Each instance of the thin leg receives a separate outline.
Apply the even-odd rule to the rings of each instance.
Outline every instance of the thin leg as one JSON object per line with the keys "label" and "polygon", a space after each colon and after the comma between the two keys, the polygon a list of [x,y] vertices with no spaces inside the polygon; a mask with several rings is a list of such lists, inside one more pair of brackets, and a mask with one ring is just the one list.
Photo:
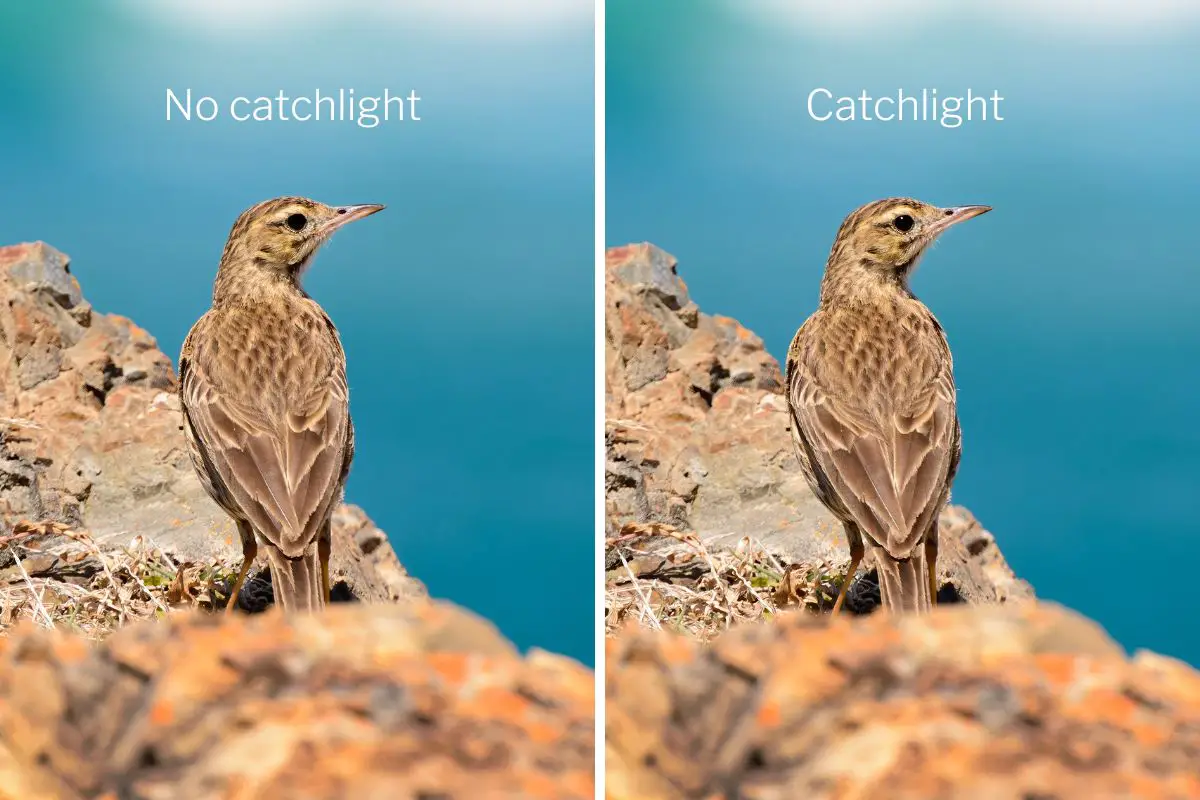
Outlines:
{"label": "thin leg", "polygon": [[329,572],[329,562],[331,550],[331,522],[327,520],[318,541],[318,553],[321,564],[324,596],[327,606],[331,601],[331,588]]}
{"label": "thin leg", "polygon": [[857,568],[864,556],[865,550],[860,536],[857,530],[852,531],[848,525],[846,531],[848,537],[851,557],[847,573],[830,616],[836,617],[839,613],[851,584],[854,580]]}
{"label": "thin leg", "polygon": [[936,521],[925,541],[925,550],[930,587],[930,601],[932,606],[937,606],[938,585],[936,564],[938,551],[938,529]]}
{"label": "thin leg", "polygon": [[257,546],[253,531],[248,522],[238,521],[237,525],[242,542],[243,554],[243,562],[237,579],[231,591],[225,610],[226,615],[232,615],[236,607],[239,595],[249,571],[252,566],[257,554]]}

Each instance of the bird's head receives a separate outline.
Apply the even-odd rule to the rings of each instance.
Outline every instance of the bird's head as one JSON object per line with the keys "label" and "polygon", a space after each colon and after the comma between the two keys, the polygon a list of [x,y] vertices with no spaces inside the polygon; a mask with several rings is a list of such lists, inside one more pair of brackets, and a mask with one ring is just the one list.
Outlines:
{"label": "bird's head", "polygon": [[840,228],[829,261],[829,269],[865,271],[887,279],[905,281],[927,248],[949,227],[992,210],[989,206],[973,205],[942,208],[910,198],[889,198],[865,205],[847,216]]}
{"label": "bird's head", "polygon": [[265,277],[283,278],[295,282],[322,244],[338,229],[346,224],[383,210],[383,205],[329,206],[310,199],[295,197],[283,197],[260,203],[244,211],[233,225],[221,261],[222,270],[251,270]]}

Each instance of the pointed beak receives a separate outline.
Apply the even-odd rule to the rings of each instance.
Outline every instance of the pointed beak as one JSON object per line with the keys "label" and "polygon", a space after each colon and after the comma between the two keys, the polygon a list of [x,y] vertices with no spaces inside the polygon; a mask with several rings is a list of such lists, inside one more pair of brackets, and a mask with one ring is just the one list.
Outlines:
{"label": "pointed beak", "polygon": [[367,217],[384,209],[385,205],[373,204],[340,206],[335,209],[336,215],[319,228],[318,234],[324,237],[329,235],[339,228],[351,222]]}
{"label": "pointed beak", "polygon": [[979,205],[968,205],[966,206],[950,207],[941,209],[942,215],[930,224],[926,230],[926,235],[930,237],[937,236],[949,227],[964,221],[978,216],[992,210],[991,206]]}

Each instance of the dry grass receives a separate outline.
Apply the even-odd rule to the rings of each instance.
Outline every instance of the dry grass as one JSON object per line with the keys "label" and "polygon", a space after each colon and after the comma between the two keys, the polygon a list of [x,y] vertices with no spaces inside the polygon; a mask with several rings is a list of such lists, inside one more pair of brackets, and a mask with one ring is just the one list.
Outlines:
{"label": "dry grass", "polygon": [[[629,524],[606,542],[610,568],[606,575],[606,631],[610,636],[632,619],[649,628],[674,630],[706,641],[738,622],[769,618],[784,608],[804,607],[815,613],[832,608],[843,577],[826,564],[783,563],[756,540],[745,536],[734,549],[711,552],[694,533],[682,532],[669,525],[655,524]],[[676,544],[668,549],[645,549],[645,545],[657,537],[671,538]]]}
{"label": "dry grass", "polygon": [[18,522],[10,534],[0,537],[0,554],[9,565],[0,570],[0,635],[25,619],[44,627],[73,630],[90,639],[100,639],[131,621],[165,616],[177,609],[222,607],[238,565],[178,563],[144,537],[136,537],[128,547],[101,547],[85,532],[75,531],[57,523]]}

